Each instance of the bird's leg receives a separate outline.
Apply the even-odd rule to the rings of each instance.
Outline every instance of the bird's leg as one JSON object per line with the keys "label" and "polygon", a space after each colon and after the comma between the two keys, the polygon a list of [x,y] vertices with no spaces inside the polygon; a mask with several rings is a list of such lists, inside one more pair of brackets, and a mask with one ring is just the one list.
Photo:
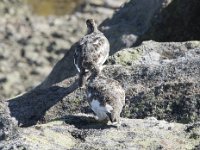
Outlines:
{"label": "bird's leg", "polygon": [[108,112],[106,113],[108,117],[112,124],[113,125],[117,127],[117,129],[119,129],[121,125],[120,119],[118,118],[113,117],[112,115],[113,114]]}
{"label": "bird's leg", "polygon": [[90,81],[91,75],[92,74],[89,70],[86,74],[86,77],[87,81]]}
{"label": "bird's leg", "polygon": [[89,71],[86,72],[85,69],[83,69],[80,71],[79,78],[79,87],[83,87],[86,83],[87,82],[89,77],[91,76],[91,72]]}
{"label": "bird's leg", "polygon": [[94,67],[91,72],[90,80],[94,79],[96,77],[100,74],[101,71],[99,67],[98,66],[94,66]]}
{"label": "bird's leg", "polygon": [[79,87],[83,87],[83,84],[84,86],[86,81],[85,77],[85,73],[86,75],[85,69],[81,69],[79,75]]}
{"label": "bird's leg", "polygon": [[109,112],[106,113],[110,121],[113,122],[112,114]]}
{"label": "bird's leg", "polygon": [[[104,66],[100,66],[99,71],[100,69],[99,73],[100,75],[101,71],[106,67]],[[105,77],[104,74],[101,74],[101,76]]]}
{"label": "bird's leg", "polygon": [[101,71],[100,67],[96,66],[95,65],[94,72],[95,76],[98,76],[99,75]]}
{"label": "bird's leg", "polygon": [[113,122],[112,121],[112,125],[116,126],[118,130],[120,128],[121,124],[120,120],[118,119],[117,121]]}

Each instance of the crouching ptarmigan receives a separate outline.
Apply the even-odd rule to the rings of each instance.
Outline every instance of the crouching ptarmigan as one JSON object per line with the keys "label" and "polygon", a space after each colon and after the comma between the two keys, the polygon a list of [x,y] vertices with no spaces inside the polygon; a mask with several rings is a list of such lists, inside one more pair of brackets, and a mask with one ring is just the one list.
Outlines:
{"label": "crouching ptarmigan", "polygon": [[95,22],[93,19],[88,19],[86,22],[87,27],[88,31],[86,35],[82,38],[81,38],[79,42],[76,43],[75,50],[74,59],[74,63],[76,67],[79,72],[79,86],[83,86],[85,83],[88,77],[88,74],[91,75],[97,76],[101,71],[104,63],[109,55],[110,47],[109,43],[107,39],[102,32],[99,31]]}
{"label": "crouching ptarmigan", "polygon": [[93,79],[91,79],[88,85],[87,90],[87,98],[89,102],[91,108],[94,112],[96,115],[98,120],[101,121],[105,120],[109,120],[114,124],[120,125],[120,114],[124,105],[125,105],[125,92],[119,82],[113,79],[108,78],[100,76],[98,76]]}

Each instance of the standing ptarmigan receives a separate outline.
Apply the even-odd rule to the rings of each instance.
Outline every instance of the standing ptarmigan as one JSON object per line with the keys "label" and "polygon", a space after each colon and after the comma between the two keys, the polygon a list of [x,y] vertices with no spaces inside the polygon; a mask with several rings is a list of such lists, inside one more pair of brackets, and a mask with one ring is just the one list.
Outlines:
{"label": "standing ptarmigan", "polygon": [[103,120],[109,120],[113,123],[117,123],[117,125],[120,125],[120,114],[124,105],[125,105],[125,92],[119,82],[113,79],[108,78],[100,76],[98,76],[93,79],[91,79],[88,85],[87,90],[87,98],[91,108],[94,112],[96,115],[98,120],[102,121]]}
{"label": "standing ptarmigan", "polygon": [[103,65],[109,55],[110,47],[109,43],[107,39],[102,32],[99,31],[95,22],[93,19],[88,19],[86,22],[87,27],[88,31],[86,35],[82,38],[81,38],[79,42],[78,41],[75,47],[74,62],[74,63],[76,67],[79,72],[79,86],[81,86],[85,83],[87,79],[86,74],[88,74],[96,76],[97,75],[101,72],[102,68]]}

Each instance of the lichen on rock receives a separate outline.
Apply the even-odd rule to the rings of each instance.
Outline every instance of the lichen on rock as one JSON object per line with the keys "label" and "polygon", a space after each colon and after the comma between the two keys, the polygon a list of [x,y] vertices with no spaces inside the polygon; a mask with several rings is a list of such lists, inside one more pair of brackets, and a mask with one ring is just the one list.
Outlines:
{"label": "lichen on rock", "polygon": [[[106,63],[102,72],[105,77],[112,78],[120,82],[126,92],[126,103],[122,113],[122,121],[121,125],[118,129],[114,126],[110,124],[106,125],[96,121],[86,100],[84,88],[78,90],[76,71],[73,63],[74,45],[71,44],[76,42],[83,33],[79,30],[84,23],[84,19],[88,16],[87,12],[94,10],[87,7],[82,8],[86,11],[82,14],[77,12],[75,16],[69,16],[47,19],[35,17],[31,18],[23,15],[21,19],[23,26],[19,23],[15,29],[17,18],[8,23],[2,18],[3,29],[1,37],[3,41],[0,46],[0,64],[1,62],[0,71],[6,72],[6,75],[0,74],[0,83],[3,90],[8,92],[11,90],[17,93],[24,90],[23,83],[30,75],[34,78],[28,80],[32,86],[38,84],[42,77],[46,76],[55,62],[62,58],[53,68],[51,72],[40,85],[26,93],[17,96],[6,101],[2,98],[0,102],[0,149],[6,150],[11,149],[89,149],[175,149],[199,149],[200,137],[200,129],[199,123],[200,115],[200,40],[192,37],[192,41],[178,42],[157,42],[152,40],[142,41],[146,38],[153,37],[160,37],[168,38],[164,32],[155,33],[158,31],[150,27],[155,24],[151,21],[162,21],[159,14],[165,11],[169,7],[174,11],[170,5],[176,3],[182,3],[179,11],[182,12],[186,1],[174,0],[151,0],[147,1],[141,0],[133,0],[128,2],[115,13],[112,18],[105,20],[100,27],[101,29],[109,39],[111,44],[111,54]],[[94,11],[100,16],[99,12],[106,12],[103,14],[113,14],[108,10],[111,4],[107,4],[105,0],[102,5],[107,8]],[[8,67],[14,58],[18,58],[13,65],[15,69]],[[95,1],[92,4],[95,9],[101,4]],[[19,73],[17,70],[22,68],[23,72]],[[170,28],[167,28],[167,33],[171,33]],[[11,56],[8,50],[9,48],[13,53]],[[190,2],[190,6],[198,3]],[[178,4],[173,8],[178,8]],[[155,25],[155,29],[160,26]],[[181,16],[184,18],[188,16]],[[154,36],[156,34],[161,36]]]}

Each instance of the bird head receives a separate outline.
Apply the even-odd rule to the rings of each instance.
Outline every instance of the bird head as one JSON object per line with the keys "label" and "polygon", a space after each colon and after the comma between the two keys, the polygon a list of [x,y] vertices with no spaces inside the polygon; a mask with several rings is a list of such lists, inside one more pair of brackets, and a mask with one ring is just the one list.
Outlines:
{"label": "bird head", "polygon": [[90,33],[94,32],[98,30],[97,27],[96,23],[95,23],[94,19],[88,19],[87,18],[86,23],[88,29],[88,33]]}

